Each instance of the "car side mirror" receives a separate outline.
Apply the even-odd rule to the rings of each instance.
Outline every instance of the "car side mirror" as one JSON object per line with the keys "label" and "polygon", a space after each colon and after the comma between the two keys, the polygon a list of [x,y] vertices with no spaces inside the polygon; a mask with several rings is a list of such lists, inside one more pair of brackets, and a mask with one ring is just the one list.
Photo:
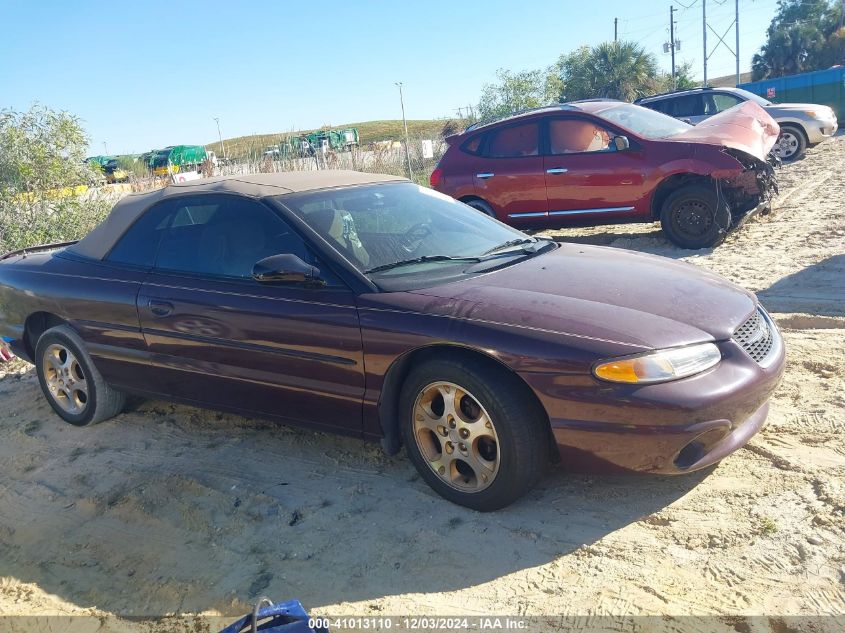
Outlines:
{"label": "car side mirror", "polygon": [[617,152],[618,151],[625,151],[630,149],[630,143],[629,139],[625,136],[616,136],[611,140]]}
{"label": "car side mirror", "polygon": [[271,282],[285,284],[297,284],[309,286],[323,286],[327,284],[320,276],[320,270],[316,267],[308,264],[299,257],[292,254],[278,254],[263,259],[256,263],[253,268],[252,277],[259,282]]}

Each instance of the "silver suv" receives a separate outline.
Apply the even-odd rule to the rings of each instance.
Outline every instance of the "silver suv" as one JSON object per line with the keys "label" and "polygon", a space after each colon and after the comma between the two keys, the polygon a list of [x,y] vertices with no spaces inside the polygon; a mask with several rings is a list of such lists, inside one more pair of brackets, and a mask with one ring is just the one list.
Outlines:
{"label": "silver suv", "polygon": [[829,106],[810,104],[775,104],[751,92],[737,88],[698,88],[657,95],[638,99],[635,103],[694,124],[740,103],[750,100],[764,107],[782,129],[775,149],[784,162],[793,161],[803,156],[806,149],[819,143],[836,133],[838,126],[835,112]]}

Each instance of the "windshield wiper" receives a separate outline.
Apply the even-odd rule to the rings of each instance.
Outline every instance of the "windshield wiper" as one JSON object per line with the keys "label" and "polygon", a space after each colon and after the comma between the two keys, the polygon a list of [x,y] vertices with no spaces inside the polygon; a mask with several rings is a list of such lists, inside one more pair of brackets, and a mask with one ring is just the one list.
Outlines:
{"label": "windshield wiper", "polygon": [[481,262],[482,258],[475,256],[459,256],[437,255],[428,255],[419,257],[403,260],[381,265],[365,270],[364,274],[374,273],[388,270],[408,265],[430,262],[449,261],[458,261]]}
{"label": "windshield wiper", "polygon": [[[364,270],[364,274],[376,273],[408,265],[430,262],[455,261],[479,263],[499,258],[518,254],[531,255],[537,253],[550,243],[555,242],[550,238],[542,237],[540,238],[520,238],[508,241],[493,248],[478,256],[427,255],[394,262],[377,266],[369,269]],[[529,249],[525,248],[515,251],[501,252],[516,246],[538,245],[542,242],[541,246]]]}
{"label": "windshield wiper", "polygon": [[[543,242],[547,243],[553,241],[551,238],[543,237],[538,238],[536,237],[532,237],[528,238],[518,238],[510,240],[491,249],[482,254],[485,255],[489,255],[516,246],[522,246],[530,244],[534,245]],[[538,249],[521,249],[525,252],[534,252]],[[543,244],[544,247],[547,244]]]}

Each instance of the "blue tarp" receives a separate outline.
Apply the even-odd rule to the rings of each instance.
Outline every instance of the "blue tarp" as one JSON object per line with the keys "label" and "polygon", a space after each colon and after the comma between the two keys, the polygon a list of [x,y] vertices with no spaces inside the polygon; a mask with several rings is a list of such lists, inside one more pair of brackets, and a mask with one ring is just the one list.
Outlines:
{"label": "blue tarp", "polygon": [[736,87],[750,91],[776,103],[810,103],[828,105],[836,111],[839,119],[845,118],[845,67],[836,67],[828,69],[788,76],[767,79],[759,81],[740,84]]}

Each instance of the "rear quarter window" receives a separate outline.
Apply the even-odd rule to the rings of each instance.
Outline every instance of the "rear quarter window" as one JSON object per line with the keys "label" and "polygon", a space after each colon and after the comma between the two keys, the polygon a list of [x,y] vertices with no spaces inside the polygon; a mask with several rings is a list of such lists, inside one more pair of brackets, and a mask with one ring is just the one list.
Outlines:
{"label": "rear quarter window", "polygon": [[703,104],[702,95],[697,93],[680,96],[666,100],[668,108],[665,113],[674,117],[681,117],[700,116],[705,114]]}
{"label": "rear quarter window", "polygon": [[481,147],[483,138],[483,135],[478,135],[465,141],[461,147],[462,151],[469,154],[475,155],[479,155],[481,151]]}
{"label": "rear quarter window", "polygon": [[640,104],[650,109],[663,113],[667,113],[668,105],[666,100],[658,100]]}
{"label": "rear quarter window", "polygon": [[118,241],[107,256],[106,261],[119,264],[125,264],[147,268],[151,268],[155,261],[156,255],[162,240],[167,231],[171,213],[171,206],[159,204],[142,215],[124,234]]}

